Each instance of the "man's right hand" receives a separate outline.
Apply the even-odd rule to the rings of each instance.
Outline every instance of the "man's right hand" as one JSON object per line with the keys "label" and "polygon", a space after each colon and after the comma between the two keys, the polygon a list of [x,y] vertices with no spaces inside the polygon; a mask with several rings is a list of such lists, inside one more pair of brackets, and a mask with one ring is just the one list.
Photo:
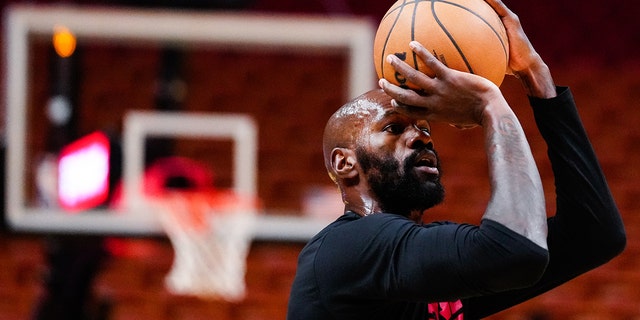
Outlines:
{"label": "man's right hand", "polygon": [[496,104],[507,105],[498,87],[489,80],[476,75],[451,69],[446,66],[435,57],[418,42],[411,42],[410,46],[424,64],[434,72],[435,76],[431,77],[420,71],[416,70],[393,55],[389,55],[387,59],[396,71],[404,76],[409,81],[422,89],[418,91],[399,87],[383,79],[379,83],[380,87],[394,99],[392,102],[414,117],[435,121],[444,122],[460,128],[468,128],[483,125],[483,114],[487,106]]}

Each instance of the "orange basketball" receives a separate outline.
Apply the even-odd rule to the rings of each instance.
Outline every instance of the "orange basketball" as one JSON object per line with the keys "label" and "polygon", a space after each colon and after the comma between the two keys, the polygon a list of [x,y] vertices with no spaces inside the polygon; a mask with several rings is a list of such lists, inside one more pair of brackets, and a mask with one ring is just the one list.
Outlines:
{"label": "orange basketball", "polygon": [[419,42],[443,63],[450,68],[479,75],[488,79],[499,86],[503,82],[509,58],[507,34],[501,20],[492,8],[483,0],[398,0],[387,12],[381,20],[374,41],[374,62],[378,78],[384,78],[395,84],[408,88],[419,89],[407,81],[384,59],[390,54],[394,54],[415,68],[431,76],[434,75],[414,53],[409,47],[409,42],[415,40]]}

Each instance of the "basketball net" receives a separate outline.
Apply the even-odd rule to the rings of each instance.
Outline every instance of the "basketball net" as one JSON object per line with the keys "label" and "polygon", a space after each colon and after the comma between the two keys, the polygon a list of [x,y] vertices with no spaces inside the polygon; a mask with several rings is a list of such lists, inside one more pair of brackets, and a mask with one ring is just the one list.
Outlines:
{"label": "basketball net", "polygon": [[166,288],[173,294],[195,296],[203,298],[231,301],[239,301],[245,297],[245,284],[246,260],[250,247],[256,214],[256,199],[245,199],[233,193],[216,190],[199,191],[175,191],[171,190],[163,193],[161,197],[154,197],[155,202],[159,207],[160,220],[171,242],[175,252],[172,267],[165,279]]}

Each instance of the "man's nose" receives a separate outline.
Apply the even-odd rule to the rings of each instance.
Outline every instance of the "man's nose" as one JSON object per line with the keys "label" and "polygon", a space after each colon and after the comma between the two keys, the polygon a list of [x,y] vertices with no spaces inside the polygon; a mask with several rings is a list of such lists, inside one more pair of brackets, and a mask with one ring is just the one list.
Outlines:
{"label": "man's nose", "polygon": [[429,150],[433,149],[433,142],[431,136],[429,132],[418,127],[414,125],[410,130],[410,136],[407,141],[408,147],[414,149],[427,147]]}

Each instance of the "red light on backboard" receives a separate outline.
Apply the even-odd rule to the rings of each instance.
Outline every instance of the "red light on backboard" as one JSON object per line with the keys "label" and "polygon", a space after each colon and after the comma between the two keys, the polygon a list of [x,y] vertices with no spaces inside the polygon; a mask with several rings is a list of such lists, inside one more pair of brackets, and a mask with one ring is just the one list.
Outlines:
{"label": "red light on backboard", "polygon": [[61,207],[70,211],[76,211],[93,208],[106,202],[109,192],[109,169],[110,145],[108,137],[103,132],[94,132],[75,141],[63,148],[58,159],[58,200]]}

